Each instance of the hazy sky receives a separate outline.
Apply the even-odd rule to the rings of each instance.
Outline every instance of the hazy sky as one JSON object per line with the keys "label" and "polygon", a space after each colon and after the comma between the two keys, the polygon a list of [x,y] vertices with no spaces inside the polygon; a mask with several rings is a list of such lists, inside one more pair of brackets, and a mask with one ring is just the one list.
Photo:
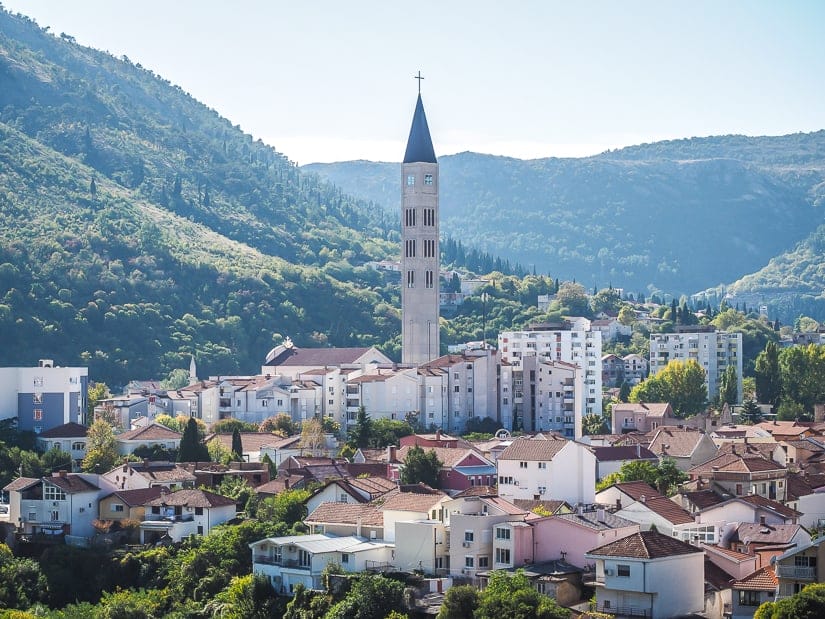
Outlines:
{"label": "hazy sky", "polygon": [[75,36],[78,42],[131,58],[167,78],[250,133],[300,163],[357,159],[401,161],[417,93],[416,72],[424,74],[422,92],[437,156],[469,150],[524,158],[590,155],[610,148],[662,139],[735,133],[770,135],[825,129],[825,2],[800,0],[578,1],[491,2],[482,0],[437,2],[258,0],[1,0],[7,9],[28,15],[44,26]]}

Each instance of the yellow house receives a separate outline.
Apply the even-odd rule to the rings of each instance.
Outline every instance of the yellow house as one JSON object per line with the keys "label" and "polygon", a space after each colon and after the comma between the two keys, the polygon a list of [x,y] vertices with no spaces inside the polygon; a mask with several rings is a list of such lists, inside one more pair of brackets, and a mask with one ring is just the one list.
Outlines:
{"label": "yellow house", "polygon": [[99,520],[133,520],[140,521],[144,520],[146,503],[159,497],[168,490],[161,486],[153,486],[148,488],[129,490],[118,490],[100,500],[99,505]]}

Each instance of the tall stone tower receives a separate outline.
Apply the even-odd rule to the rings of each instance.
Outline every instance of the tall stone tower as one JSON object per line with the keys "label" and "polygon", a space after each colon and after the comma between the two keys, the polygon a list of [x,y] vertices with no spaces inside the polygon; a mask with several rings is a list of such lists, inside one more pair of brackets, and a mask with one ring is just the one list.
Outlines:
{"label": "tall stone tower", "polygon": [[402,191],[401,236],[402,240],[401,277],[402,329],[402,363],[421,364],[438,357],[440,353],[439,308],[439,263],[440,259],[439,238],[438,166],[421,97],[419,92],[402,167]]}

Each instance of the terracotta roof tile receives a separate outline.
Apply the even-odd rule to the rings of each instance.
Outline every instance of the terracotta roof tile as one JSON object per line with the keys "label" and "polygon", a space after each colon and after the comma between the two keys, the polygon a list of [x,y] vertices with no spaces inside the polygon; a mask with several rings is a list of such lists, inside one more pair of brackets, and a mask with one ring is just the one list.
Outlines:
{"label": "terracotta roof tile", "polygon": [[644,505],[649,509],[673,524],[689,524],[695,522],[695,518],[675,502],[661,495],[645,499]]}
{"label": "terracotta roof tile", "polygon": [[81,438],[87,436],[88,429],[86,426],[73,422],[69,422],[42,432],[38,436],[38,438]]}
{"label": "terracotta roof tile", "polygon": [[43,481],[58,487],[67,493],[72,494],[80,492],[87,492],[99,490],[98,486],[88,481],[79,475],[75,474],[69,474],[65,475],[55,475],[43,478]]}
{"label": "terracotta roof tile", "polygon": [[12,481],[2,489],[9,492],[14,491],[19,491],[30,487],[40,482],[39,478],[18,477],[18,478]]}
{"label": "terracotta roof tile", "polygon": [[692,429],[666,426],[659,428],[649,446],[650,450],[659,455],[664,455],[674,457],[690,457],[706,435],[702,432]]}
{"label": "terracotta roof tile", "polygon": [[[425,452],[434,451],[438,459],[444,468],[453,468],[463,461],[469,455],[473,455],[487,463],[487,459],[474,449],[469,449],[465,447],[458,447],[454,448],[421,446]],[[414,446],[405,446],[397,449],[396,454],[396,459],[400,462],[404,461],[408,453]]]}
{"label": "terracotta roof tile", "polygon": [[648,416],[654,417],[652,416],[664,417],[670,405],[669,403],[622,403],[620,404],[616,404],[613,409],[615,413],[642,413]]}
{"label": "terracotta roof tile", "polygon": [[131,440],[135,441],[148,440],[173,440],[180,439],[183,435],[158,423],[152,423],[148,425],[116,435],[116,440],[120,441]]}
{"label": "terracotta roof tile", "polygon": [[383,510],[407,511],[423,513],[428,512],[441,501],[449,496],[444,493],[422,484],[410,486],[403,486],[391,491],[375,500],[373,504]]}
{"label": "terracotta roof tile", "polygon": [[603,462],[621,461],[643,459],[658,461],[658,456],[645,447],[640,446],[623,446],[593,447],[591,448],[596,457],[597,461]]}
{"label": "terracotta roof tile", "polygon": [[545,461],[551,461],[559,451],[567,445],[568,441],[563,439],[559,440],[550,438],[518,438],[499,455],[499,460]]}
{"label": "terracotta roof tile", "polygon": [[739,580],[735,580],[731,585],[733,589],[740,590],[750,590],[773,591],[777,589],[779,582],[774,572],[774,566],[768,565]]}
{"label": "terracotta roof tile", "polygon": [[782,524],[764,525],[756,523],[741,523],[736,530],[735,539],[742,543],[773,544],[785,544],[790,542],[802,527],[797,524]]}
{"label": "terracotta roof tile", "polygon": [[306,523],[322,523],[331,524],[335,523],[346,524],[357,524],[360,519],[361,524],[369,526],[383,526],[383,512],[373,504],[354,504],[330,502],[320,504],[305,520]]}
{"label": "terracotta roof tile", "polygon": [[530,512],[539,507],[547,511],[552,514],[556,514],[563,511],[568,510],[572,511],[572,507],[563,500],[555,500],[551,499],[547,500],[517,499],[512,499],[513,504],[522,509]]}
{"label": "terracotta roof tile", "polygon": [[116,491],[104,498],[115,496],[121,500],[125,504],[131,507],[143,506],[149,501],[154,500],[167,491],[163,486],[154,486],[148,488],[129,490],[122,490]]}
{"label": "terracotta roof tile", "polygon": [[614,484],[614,487],[628,495],[635,501],[639,501],[642,496],[647,497],[659,495],[658,491],[650,485],[645,482],[639,481],[635,481],[631,482],[625,482]]}
{"label": "terracotta roof tile", "polygon": [[699,490],[701,491],[687,492],[683,492],[682,495],[693,505],[699,510],[702,510],[715,505],[725,502],[727,500],[712,490]]}
{"label": "terracotta roof tile", "polygon": [[767,459],[758,454],[738,455],[731,453],[727,453],[715,457],[703,463],[694,466],[689,469],[690,475],[707,475],[712,476],[714,472],[737,472],[742,473],[786,470],[785,466],[777,463],[773,460]]}
{"label": "terracotta roof tile", "polygon": [[231,498],[203,490],[189,489],[185,489],[170,493],[165,493],[155,499],[147,501],[146,505],[151,506],[182,506],[207,508],[224,506],[235,505],[235,500]]}
{"label": "terracotta roof tile", "polygon": [[[275,447],[280,444],[287,443],[287,444],[300,442],[300,436],[290,437],[286,439],[275,434],[263,432],[240,432],[241,442],[244,452],[250,452],[259,451],[264,447]],[[228,434],[213,434],[207,437],[205,441],[208,445],[209,442],[216,441],[231,451],[232,445],[232,433]]]}
{"label": "terracotta roof tile", "polygon": [[117,467],[108,473],[107,476],[121,468],[125,473],[129,468],[149,481],[166,482],[179,482],[196,481],[195,475],[189,472],[184,468],[175,463],[156,461],[151,461],[147,463],[139,462],[131,462]]}
{"label": "terracotta roof tile", "polygon": [[748,560],[752,560],[755,556],[736,551],[732,549],[726,548],[716,545],[702,544],[702,548],[708,551],[719,553],[738,562]]}
{"label": "terracotta roof tile", "polygon": [[704,552],[702,550],[691,545],[656,531],[643,531],[626,537],[594,549],[586,553],[589,555],[634,558],[641,559],[651,559]]}

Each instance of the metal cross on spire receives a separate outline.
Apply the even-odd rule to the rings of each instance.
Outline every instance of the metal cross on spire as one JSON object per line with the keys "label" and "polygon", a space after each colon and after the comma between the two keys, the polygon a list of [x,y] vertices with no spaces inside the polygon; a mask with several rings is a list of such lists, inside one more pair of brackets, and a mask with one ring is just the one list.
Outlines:
{"label": "metal cross on spire", "polygon": [[418,80],[418,93],[420,96],[421,90],[421,80],[425,79],[421,74],[420,70],[419,69],[418,75],[413,78]]}

